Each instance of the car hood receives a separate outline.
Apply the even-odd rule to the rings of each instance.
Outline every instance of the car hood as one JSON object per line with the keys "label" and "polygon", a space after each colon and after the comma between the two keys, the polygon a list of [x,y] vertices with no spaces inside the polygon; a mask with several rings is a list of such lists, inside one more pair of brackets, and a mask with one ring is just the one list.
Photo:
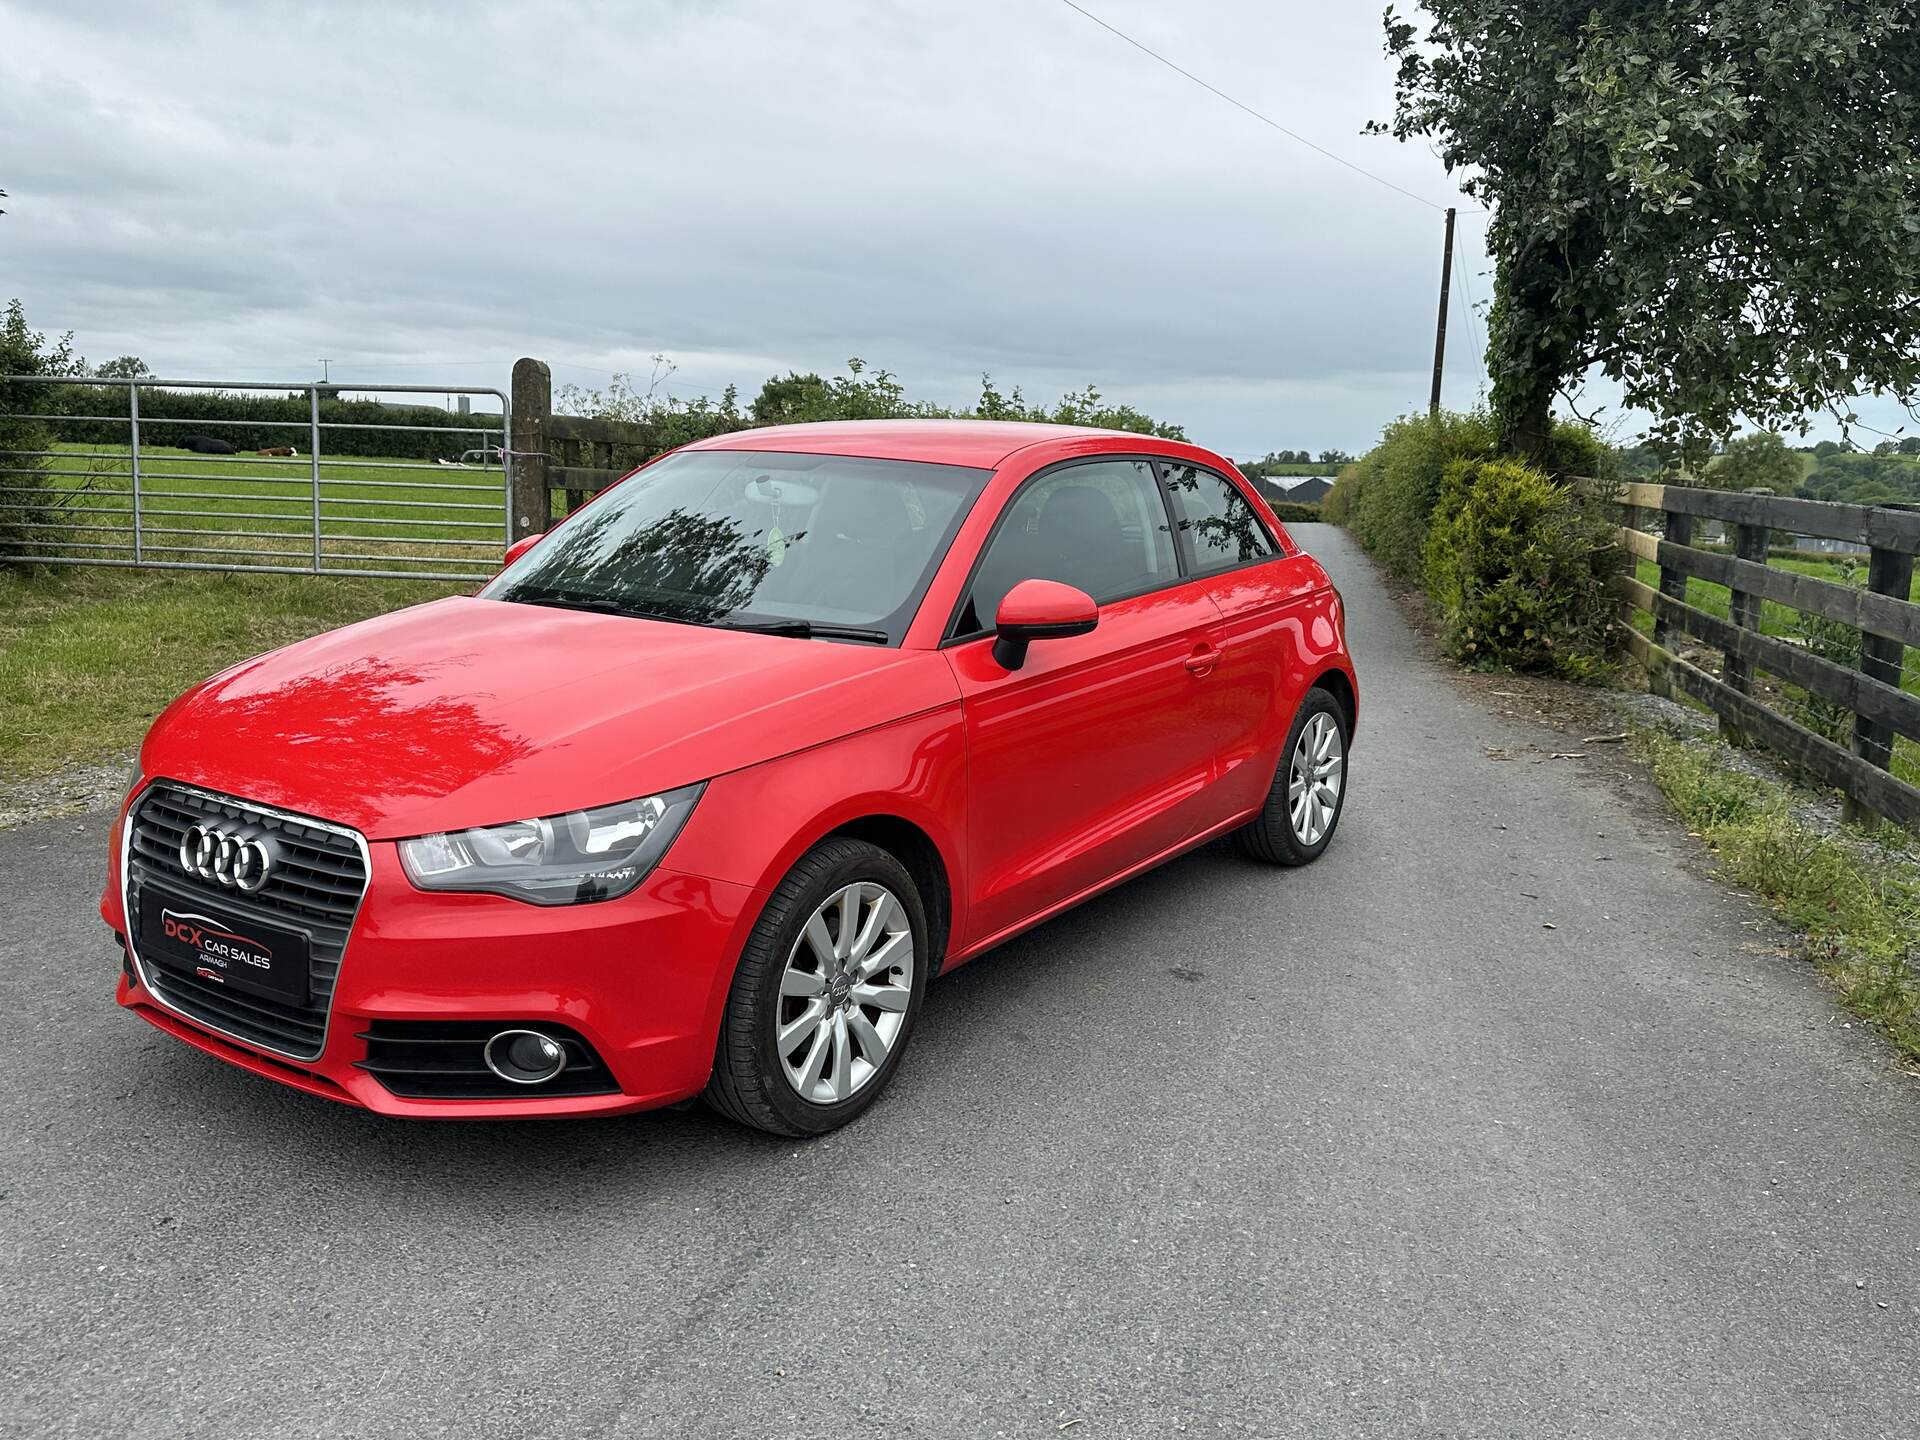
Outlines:
{"label": "car hood", "polygon": [[187,692],[158,719],[141,750],[143,771],[352,826],[372,838],[390,838],[555,813],[622,800],[699,781],[959,700],[953,674],[938,653],[755,634],[456,597],[352,625],[242,663]]}

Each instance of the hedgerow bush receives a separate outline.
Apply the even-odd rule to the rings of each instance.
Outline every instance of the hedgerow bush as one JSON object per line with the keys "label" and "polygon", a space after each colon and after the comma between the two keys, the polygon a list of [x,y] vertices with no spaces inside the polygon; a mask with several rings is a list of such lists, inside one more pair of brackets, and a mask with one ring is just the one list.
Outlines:
{"label": "hedgerow bush", "polygon": [[1407,580],[1420,580],[1430,520],[1440,495],[1442,477],[1453,460],[1489,458],[1495,451],[1495,432],[1490,419],[1483,414],[1442,414],[1436,417],[1405,417],[1390,424],[1378,445],[1342,475],[1338,489],[1345,491],[1346,522],[1356,537],[1392,574]]}
{"label": "hedgerow bush", "polygon": [[[1405,416],[1388,426],[1378,446],[1342,472],[1325,503],[1327,519],[1347,526],[1366,549],[1395,576],[1410,581],[1423,580],[1427,539],[1448,466],[1458,460],[1491,460],[1497,456],[1497,429],[1487,412]],[[1582,424],[1556,422],[1550,433],[1545,470],[1551,477],[1610,476],[1616,467],[1613,450]]]}
{"label": "hedgerow bush", "polygon": [[1321,503],[1322,517],[1326,522],[1344,527],[1350,525],[1352,500],[1359,482],[1359,465],[1355,462],[1344,467],[1340,470],[1331,489]]}
{"label": "hedgerow bush", "polygon": [[1517,460],[1455,459],[1446,469],[1424,555],[1426,589],[1444,620],[1443,642],[1449,653],[1473,666],[1554,673],[1570,679],[1590,679],[1604,667],[1614,625],[1607,585],[1620,560],[1605,519],[1564,486]]}
{"label": "hedgerow bush", "polygon": [[[325,430],[321,448],[332,456],[375,456],[423,460],[454,458],[464,451],[498,444],[503,417],[496,413],[459,414],[437,406],[339,397],[323,393],[318,406],[322,425],[372,427]],[[292,444],[305,453],[310,447],[311,401],[306,393],[259,394],[205,390],[170,390],[139,386],[143,448],[173,446],[207,420],[221,423],[204,431],[246,450]],[[125,445],[128,441],[129,391],[119,386],[61,386],[41,388],[48,414],[116,418],[95,420],[75,419],[57,421],[58,439],[89,445]]]}

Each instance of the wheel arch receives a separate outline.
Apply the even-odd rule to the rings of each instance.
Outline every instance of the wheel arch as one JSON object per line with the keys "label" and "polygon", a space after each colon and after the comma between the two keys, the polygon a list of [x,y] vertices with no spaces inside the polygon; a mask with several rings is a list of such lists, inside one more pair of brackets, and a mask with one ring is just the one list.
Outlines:
{"label": "wheel arch", "polygon": [[1341,666],[1333,665],[1328,667],[1315,676],[1309,688],[1325,690],[1340,704],[1347,720],[1349,739],[1357,727],[1357,692],[1351,676]]}
{"label": "wheel arch", "polygon": [[953,916],[953,884],[947,860],[930,834],[915,822],[897,814],[880,812],[841,822],[806,848],[837,837],[861,840],[888,852],[907,869],[920,893],[929,928],[929,979],[938,975],[950,946]]}

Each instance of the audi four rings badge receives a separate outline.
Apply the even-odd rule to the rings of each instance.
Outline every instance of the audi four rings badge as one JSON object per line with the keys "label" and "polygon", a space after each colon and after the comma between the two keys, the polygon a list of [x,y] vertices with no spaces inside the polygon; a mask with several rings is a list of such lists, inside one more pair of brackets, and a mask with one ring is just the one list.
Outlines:
{"label": "audi four rings badge", "polygon": [[181,866],[189,875],[246,893],[256,892],[264,886],[274,867],[275,853],[269,840],[259,835],[237,834],[213,826],[193,825],[183,837],[178,856]]}

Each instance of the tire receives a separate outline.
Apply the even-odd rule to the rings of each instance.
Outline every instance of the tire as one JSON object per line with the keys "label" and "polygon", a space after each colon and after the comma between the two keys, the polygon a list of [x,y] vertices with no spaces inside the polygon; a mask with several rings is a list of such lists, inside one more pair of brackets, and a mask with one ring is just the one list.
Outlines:
{"label": "tire", "polygon": [[[1269,795],[1261,814],[1233,834],[1236,845],[1248,857],[1273,865],[1296,867],[1311,863],[1325,851],[1337,827],[1349,786],[1349,719],[1333,694],[1316,687],[1308,692],[1291,727]],[[1291,788],[1303,762],[1319,785],[1311,794],[1311,805],[1297,824]],[[1329,812],[1325,806],[1327,782],[1331,780],[1334,791]],[[1333,738],[1329,746],[1323,739],[1330,733]]]}
{"label": "tire", "polygon": [[909,873],[890,853],[863,841],[835,837],[821,843],[801,858],[774,891],[747,941],[730,990],[705,1101],[731,1120],[780,1136],[801,1137],[823,1134],[849,1122],[875,1101],[901,1063],[925,991],[930,950],[924,905]]}

